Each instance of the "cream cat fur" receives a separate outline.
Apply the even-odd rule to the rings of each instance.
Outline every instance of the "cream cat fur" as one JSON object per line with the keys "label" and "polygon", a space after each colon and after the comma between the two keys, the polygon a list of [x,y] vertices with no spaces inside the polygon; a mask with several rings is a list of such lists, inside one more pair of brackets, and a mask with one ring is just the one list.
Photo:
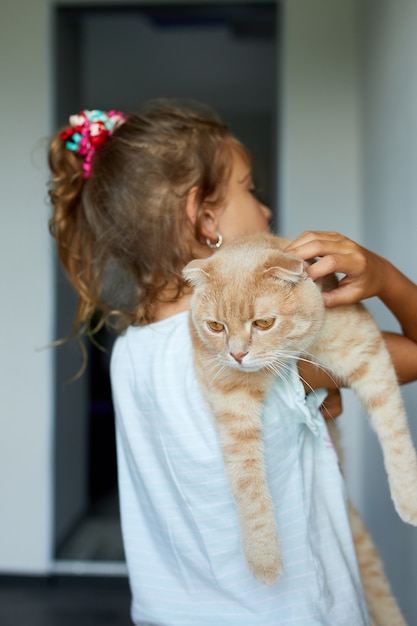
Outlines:
{"label": "cream cat fur", "polygon": [[241,528],[243,549],[249,568],[256,577],[267,584],[274,584],[283,568],[273,506],[269,495],[264,466],[261,421],[263,402],[274,377],[285,376],[286,364],[291,360],[305,358],[319,364],[343,382],[354,389],[367,412],[381,444],[392,497],[397,511],[404,521],[417,525],[417,460],[393,366],[380,332],[371,316],[361,304],[325,309],[319,287],[306,275],[304,263],[298,258],[282,252],[288,241],[270,234],[260,234],[242,238],[229,244],[207,259],[191,261],[184,270],[184,275],[194,288],[190,309],[190,323],[196,370],[204,392],[216,420],[227,475],[237,505]]}

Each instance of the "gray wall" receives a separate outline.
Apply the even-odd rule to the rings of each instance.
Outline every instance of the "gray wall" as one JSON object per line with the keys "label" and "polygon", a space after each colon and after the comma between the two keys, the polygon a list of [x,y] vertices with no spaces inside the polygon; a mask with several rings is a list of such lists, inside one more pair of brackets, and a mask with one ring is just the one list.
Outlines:
{"label": "gray wall", "polygon": [[[283,230],[292,236],[307,228],[334,230],[340,231],[392,260],[405,273],[417,283],[417,83],[415,70],[417,54],[417,6],[414,0],[367,0],[363,2],[311,2],[297,0],[286,3],[282,93],[284,101],[281,128],[282,137],[280,191]],[[376,541],[395,593],[410,624],[417,623],[415,588],[417,569],[417,536],[415,528],[404,524],[395,513],[390,497],[379,446],[350,392],[344,392],[345,414],[339,421],[343,431],[349,493],[361,512]],[[403,387],[404,396],[415,443],[417,443],[417,382]],[[367,304],[375,314],[382,328],[398,331],[398,324],[381,304],[371,299]]]}
{"label": "gray wall", "polygon": [[[417,3],[413,0],[368,0],[364,3],[361,22],[362,60],[360,79],[362,104],[363,215],[364,237],[368,245],[389,258],[413,280],[417,282],[417,79],[416,69],[417,49]],[[395,591],[411,624],[417,624],[417,604],[415,595],[417,576],[417,530],[401,522],[394,511],[385,479],[380,451],[372,435],[365,428],[363,442],[363,476],[374,488],[368,489],[363,504],[364,516],[382,553]],[[417,383],[403,387],[404,395],[415,442],[417,442]],[[398,331],[398,324],[383,306],[372,302],[373,310],[382,327]]]}

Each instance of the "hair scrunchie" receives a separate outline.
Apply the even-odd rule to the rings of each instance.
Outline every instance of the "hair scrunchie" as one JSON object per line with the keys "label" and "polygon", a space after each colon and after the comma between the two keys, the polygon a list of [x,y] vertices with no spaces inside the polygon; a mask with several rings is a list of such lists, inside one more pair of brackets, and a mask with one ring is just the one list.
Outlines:
{"label": "hair scrunchie", "polygon": [[60,134],[61,139],[66,141],[65,146],[68,150],[72,151],[84,158],[83,169],[83,174],[84,178],[89,178],[91,171],[91,163],[93,155],[97,149],[101,147],[108,137],[112,135],[115,129],[121,125],[126,121],[127,116],[120,112],[113,110],[107,112],[100,110],[83,110],[75,115],[71,115],[69,119],[70,126],[62,131]]}

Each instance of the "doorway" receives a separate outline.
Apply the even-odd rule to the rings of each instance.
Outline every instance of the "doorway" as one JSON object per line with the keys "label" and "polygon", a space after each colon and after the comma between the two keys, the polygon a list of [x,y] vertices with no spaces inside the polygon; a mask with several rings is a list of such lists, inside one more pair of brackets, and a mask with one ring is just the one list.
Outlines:
{"label": "doorway", "polygon": [[[54,22],[56,61],[55,121],[58,126],[67,124],[68,116],[84,108],[118,109],[129,113],[149,99],[159,97],[200,100],[214,107],[228,123],[234,134],[248,146],[253,156],[255,182],[263,201],[277,211],[276,193],[277,151],[279,28],[279,3],[275,1],[256,2],[195,2],[191,4],[140,3],[128,6],[118,5],[88,7],[59,4],[55,9]],[[73,567],[74,562],[83,562],[83,571],[89,571],[88,562],[95,568],[118,567],[124,563],[118,506],[114,421],[109,378],[109,362],[113,336],[103,329],[97,339],[102,349],[87,343],[88,365],[83,375],[72,382],[83,362],[81,350],[75,341],[64,343],[56,352],[55,499],[55,558],[61,569]],[[57,267],[56,284],[56,337],[68,337],[75,308],[74,295],[61,271]]]}

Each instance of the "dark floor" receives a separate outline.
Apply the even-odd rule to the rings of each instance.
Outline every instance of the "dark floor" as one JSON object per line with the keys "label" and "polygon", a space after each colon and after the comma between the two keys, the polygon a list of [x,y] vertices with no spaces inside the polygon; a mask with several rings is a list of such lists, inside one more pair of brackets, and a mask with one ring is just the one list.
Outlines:
{"label": "dark floor", "polygon": [[125,558],[124,554],[120,522],[118,494],[115,489],[96,502],[76,525],[58,548],[56,556],[58,561],[63,561],[124,562]]}
{"label": "dark floor", "polygon": [[130,593],[127,578],[123,577],[56,576],[48,578],[0,576],[0,626],[132,626],[129,613],[130,603]]}
{"label": "dark floor", "polygon": [[[124,555],[121,533],[117,491],[113,491],[95,504],[75,526],[56,553],[55,574],[49,577],[21,576],[0,576],[0,626],[132,626],[130,615],[130,593],[127,576],[120,572],[125,568]],[[103,575],[102,569],[110,571],[110,575]],[[80,571],[87,572],[80,575],[74,575]]]}

